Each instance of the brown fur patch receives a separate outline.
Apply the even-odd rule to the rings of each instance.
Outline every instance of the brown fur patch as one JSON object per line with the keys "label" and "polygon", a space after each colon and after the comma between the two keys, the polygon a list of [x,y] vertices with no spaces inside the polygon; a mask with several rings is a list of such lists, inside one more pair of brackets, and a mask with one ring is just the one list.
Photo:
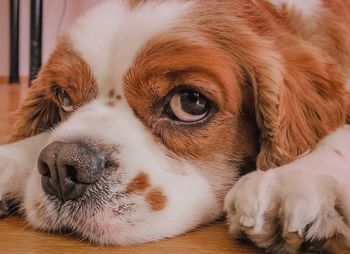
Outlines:
{"label": "brown fur patch", "polygon": [[149,177],[146,173],[142,172],[141,171],[128,185],[126,191],[127,193],[142,192],[146,191],[146,189],[150,187],[150,181]]}
{"label": "brown fur patch", "polygon": [[[261,131],[260,139],[261,145],[257,163],[259,169],[267,169],[284,164],[295,159],[309,149],[313,149],[319,140],[345,122],[348,104],[346,101],[347,93],[344,88],[344,68],[350,60],[349,52],[350,38],[349,33],[343,29],[344,25],[350,25],[345,20],[338,20],[336,12],[320,14],[320,23],[314,22],[303,22],[301,27],[294,27],[295,22],[290,22],[289,18],[294,20],[302,18],[291,10],[276,10],[263,1],[222,1],[222,5],[216,1],[207,4],[205,8],[212,7],[225,13],[224,6],[231,12],[231,16],[237,17],[237,21],[228,25],[225,30],[220,32],[215,28],[225,15],[217,14],[218,20],[211,16],[211,20],[201,21],[205,26],[204,32],[206,37],[216,42],[226,49],[233,57],[238,56],[237,60],[245,71],[253,96],[257,123]],[[323,22],[332,24],[332,29],[326,32],[321,30],[326,26]],[[300,35],[306,31],[311,34],[306,37]],[[239,31],[254,31],[249,35]]]}
{"label": "brown fur patch", "polygon": [[[198,2],[188,16],[184,16],[178,28],[173,28],[170,33],[166,33],[154,38],[142,49],[125,77],[125,97],[137,115],[150,130],[159,143],[163,144],[175,155],[202,162],[213,161],[219,154],[237,164],[246,156],[256,157],[256,143],[260,144],[257,167],[261,169],[267,169],[290,162],[308,150],[312,150],[320,139],[343,124],[348,114],[346,98],[348,95],[344,88],[344,68],[350,60],[347,54],[339,58],[348,47],[350,38],[342,28],[340,34],[335,32],[338,27],[344,26],[334,13],[322,14],[332,19],[332,30],[320,31],[326,26],[317,24],[314,28],[304,21],[302,26],[291,21],[301,17],[292,10],[278,10],[265,1],[224,1],[204,0]],[[186,84],[195,88],[217,105],[218,110],[209,121],[194,127],[173,123],[164,118],[162,100],[177,84]],[[194,32],[196,40],[187,40],[182,31]],[[254,127],[259,126],[259,133]],[[319,32],[320,38],[314,35]]]}
{"label": "brown fur patch", "polygon": [[88,65],[74,49],[68,38],[62,38],[59,42],[54,51],[50,56],[48,60],[43,66],[38,74],[38,78],[33,81],[26,98],[17,112],[18,120],[14,126],[10,140],[12,142],[31,136],[38,134],[52,127],[69,116],[61,109],[60,104],[55,93],[55,87],[60,87],[67,93],[74,103],[76,109],[95,98],[97,94],[97,88],[95,79]]}
{"label": "brown fur patch", "polygon": [[159,211],[164,209],[166,205],[167,201],[167,199],[165,195],[163,193],[160,188],[153,188],[148,194],[147,192],[146,199],[147,203],[149,204],[151,209],[154,211]]}
{"label": "brown fur patch", "polygon": [[[137,57],[134,64],[125,77],[125,97],[135,112],[150,130],[158,142],[165,144],[170,151],[182,157],[203,161],[212,161],[216,155],[211,152],[220,148],[221,152],[227,154],[234,154],[230,149],[240,150],[239,154],[250,156],[254,147],[256,137],[250,138],[254,133],[254,124],[246,124],[247,118],[237,116],[242,102],[242,93],[239,87],[241,77],[236,63],[231,61],[222,51],[205,44],[201,45],[193,45],[186,40],[166,37],[152,41],[143,49]],[[193,128],[189,125],[172,124],[167,118],[161,116],[164,106],[160,103],[169,92],[177,86],[182,84],[188,84],[208,98],[220,109],[213,120]],[[240,138],[253,141],[251,142],[238,142]],[[238,132],[232,125],[241,128]],[[177,54],[176,58],[172,57]]]}
{"label": "brown fur patch", "polygon": [[[168,155],[175,158],[185,158],[208,166],[212,165],[210,172],[203,167],[202,173],[208,177],[212,183],[217,186],[216,193],[221,201],[234,181],[235,172],[232,168],[238,169],[244,162],[244,158],[249,157],[256,158],[258,137],[253,116],[248,113],[251,109],[241,107],[244,94],[240,86],[245,83],[238,65],[224,51],[209,44],[204,41],[194,43],[183,38],[174,37],[167,35],[150,41],[139,53],[124,79],[124,96],[136,114],[146,127],[156,142],[166,146]],[[164,111],[164,100],[171,91],[182,85],[191,87],[205,96],[215,105],[210,113],[213,116],[199,124],[181,124],[171,120]],[[218,156],[220,159],[220,165],[226,165],[227,168],[217,167]],[[245,99],[249,100],[248,95]]]}
{"label": "brown fur patch", "polygon": [[118,94],[118,96],[117,94],[115,98],[118,100],[121,100],[122,98],[122,96]]}

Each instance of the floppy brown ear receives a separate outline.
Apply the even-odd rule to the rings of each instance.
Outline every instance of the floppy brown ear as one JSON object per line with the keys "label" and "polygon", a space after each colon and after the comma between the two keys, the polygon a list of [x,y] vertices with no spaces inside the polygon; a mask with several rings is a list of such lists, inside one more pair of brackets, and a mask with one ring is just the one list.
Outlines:
{"label": "floppy brown ear", "polygon": [[60,121],[60,117],[59,110],[57,105],[52,98],[54,96],[51,87],[47,86],[46,85],[41,75],[39,75],[39,78],[34,81],[30,89],[29,89],[25,99],[17,112],[17,121],[13,127],[9,142],[14,142],[18,140],[38,134],[52,127]]}
{"label": "floppy brown ear", "polygon": [[257,158],[257,167],[261,169],[267,169],[288,163],[304,153],[314,148],[317,142],[328,133],[345,123],[349,109],[349,98],[345,86],[345,82],[340,72],[332,62],[320,51],[312,47],[288,45],[280,52],[262,56],[255,55],[254,69],[247,70],[253,89],[255,104],[256,121],[261,131],[260,140],[260,151]]}
{"label": "floppy brown ear", "polygon": [[89,67],[71,45],[68,38],[62,37],[58,42],[55,49],[39,73],[38,78],[34,80],[25,100],[20,107],[17,113],[18,119],[14,127],[10,139],[10,143],[14,141],[38,134],[53,127],[59,122],[70,115],[60,110],[56,92],[58,86],[68,92],[70,97],[74,102],[74,104],[78,107],[95,98],[97,91],[96,82]]}

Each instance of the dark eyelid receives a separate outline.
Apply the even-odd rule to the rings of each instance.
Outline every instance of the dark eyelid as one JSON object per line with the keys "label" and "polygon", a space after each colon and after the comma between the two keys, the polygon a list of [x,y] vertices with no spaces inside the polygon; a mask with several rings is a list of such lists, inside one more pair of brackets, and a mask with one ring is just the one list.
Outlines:
{"label": "dark eyelid", "polygon": [[60,97],[60,93],[64,92],[66,97],[68,97],[69,101],[70,99],[73,105],[75,104],[75,103],[73,99],[71,97],[68,92],[59,85],[57,84],[53,84],[52,87],[53,94],[54,94],[60,104],[62,105],[62,103]]}
{"label": "dark eyelid", "polygon": [[161,104],[165,105],[165,104],[169,103],[171,99],[174,95],[183,91],[193,91],[198,93],[205,97],[209,102],[214,104],[216,105],[214,98],[213,100],[213,95],[209,93],[206,91],[202,91],[202,90],[197,88],[196,86],[188,84],[177,84],[179,85],[174,85],[172,89],[162,98]]}
{"label": "dark eyelid", "polygon": [[52,94],[53,92],[56,96],[58,93],[62,88],[57,84],[52,84],[51,88]]}

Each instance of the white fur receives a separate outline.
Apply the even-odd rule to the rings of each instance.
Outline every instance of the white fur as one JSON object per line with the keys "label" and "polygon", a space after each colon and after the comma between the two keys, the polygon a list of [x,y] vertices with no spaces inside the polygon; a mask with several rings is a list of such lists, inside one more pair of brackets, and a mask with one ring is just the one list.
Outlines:
{"label": "white fur", "polygon": [[120,88],[116,90],[120,92],[121,86],[123,81],[123,77],[133,61],[138,51],[152,38],[171,28],[191,7],[191,2],[186,3],[177,1],[172,1],[161,3],[156,1],[143,4],[131,10],[125,2],[121,0],[119,1],[108,1],[96,7],[80,18],[73,28],[68,32],[71,38],[75,47],[89,65],[94,73],[99,87],[102,91],[108,91],[112,88]]}
{"label": "white fur", "polygon": [[[230,231],[236,235],[244,226],[253,228],[254,234],[268,235],[272,232],[265,232],[262,226],[273,222],[266,219],[266,213],[277,214],[282,221],[284,233],[297,233],[306,240],[315,239],[326,239],[332,237],[337,232],[345,237],[350,248],[350,227],[343,221],[350,221],[350,125],[346,125],[323,139],[311,153],[287,165],[266,172],[258,171],[252,173],[239,180],[227,195],[225,201],[225,206],[230,224]],[[336,201],[340,203],[345,213],[344,219],[335,210]],[[306,236],[302,235],[308,225],[311,225]]]}
{"label": "white fur", "polygon": [[306,16],[312,16],[316,15],[319,11],[322,4],[322,1],[320,0],[269,0],[270,2],[278,7],[279,7],[284,4],[285,4],[290,8],[294,8],[298,10]]}
{"label": "white fur", "polygon": [[48,136],[48,133],[43,133],[43,134],[16,142],[16,143],[0,146],[0,202],[5,195],[11,198],[16,198],[23,199],[23,189],[28,177],[36,163],[37,157],[43,146]]}

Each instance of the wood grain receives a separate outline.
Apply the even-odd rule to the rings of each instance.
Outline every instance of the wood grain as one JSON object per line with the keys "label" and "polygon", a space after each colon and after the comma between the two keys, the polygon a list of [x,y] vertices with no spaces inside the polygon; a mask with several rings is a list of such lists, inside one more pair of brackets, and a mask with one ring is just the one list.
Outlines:
{"label": "wood grain", "polygon": [[207,226],[181,236],[156,242],[145,244],[139,246],[123,247],[108,246],[104,247],[95,245],[80,241],[71,236],[61,236],[54,234],[35,232],[22,221],[16,218],[11,218],[0,222],[0,250],[7,250],[7,253],[64,253],[68,252],[77,253],[100,253],[98,254],[111,253],[125,254],[132,253],[160,253],[164,254],[179,253],[260,253],[257,249],[238,242],[233,242],[229,237],[226,226],[221,223]]}

